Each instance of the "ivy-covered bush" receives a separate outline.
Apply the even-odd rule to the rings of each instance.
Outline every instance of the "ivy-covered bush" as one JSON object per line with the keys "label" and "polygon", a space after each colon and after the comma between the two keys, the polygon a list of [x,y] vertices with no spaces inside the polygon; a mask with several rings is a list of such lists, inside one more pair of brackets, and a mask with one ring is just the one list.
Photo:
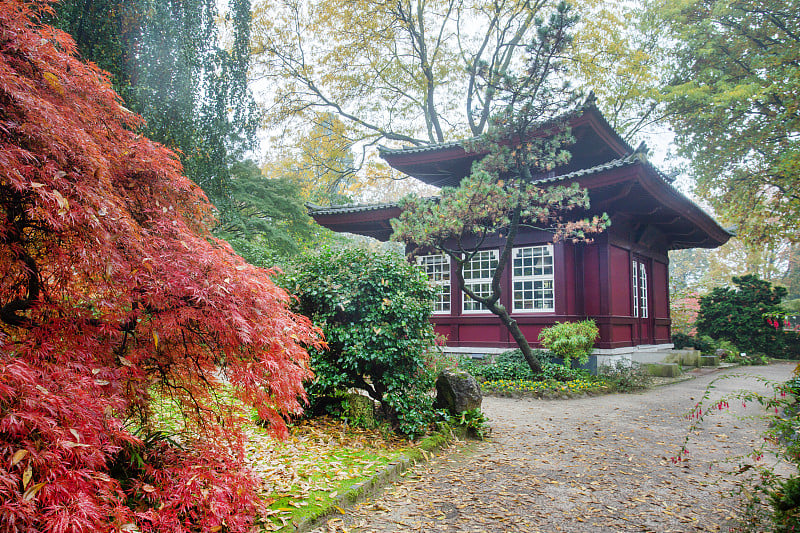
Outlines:
{"label": "ivy-covered bush", "polygon": [[432,310],[433,292],[425,276],[400,255],[350,248],[301,254],[281,279],[281,284],[296,297],[294,310],[309,317],[324,333],[327,349],[310,349],[311,365],[316,377],[307,387],[310,397],[332,396],[336,391],[353,387],[363,390],[380,403],[382,409],[404,434],[413,436],[422,433],[433,415],[431,392],[435,377],[429,357],[435,349],[433,328],[429,320]]}
{"label": "ivy-covered bush", "polygon": [[745,353],[764,353],[777,357],[783,357],[784,337],[780,324],[777,328],[773,325],[780,322],[775,318],[783,316],[783,311],[780,306],[781,298],[786,295],[786,289],[782,287],[773,287],[770,283],[752,275],[731,278],[736,288],[714,288],[708,295],[701,297],[698,318],[696,325],[698,336],[707,335],[719,339],[727,339]]}
{"label": "ivy-covered bush", "polygon": [[595,341],[599,335],[598,328],[592,319],[578,322],[556,322],[553,326],[543,329],[539,335],[539,340],[544,348],[550,351],[555,356],[563,359],[565,366],[569,367],[573,358],[583,364],[587,363]]}

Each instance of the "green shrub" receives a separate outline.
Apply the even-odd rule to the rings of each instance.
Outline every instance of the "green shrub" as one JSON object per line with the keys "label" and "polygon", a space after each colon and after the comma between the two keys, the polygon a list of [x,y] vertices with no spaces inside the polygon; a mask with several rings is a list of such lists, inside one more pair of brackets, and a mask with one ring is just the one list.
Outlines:
{"label": "green shrub", "polygon": [[397,426],[402,433],[413,436],[423,433],[433,416],[431,392],[435,377],[430,359],[435,349],[433,328],[429,320],[432,309],[433,293],[426,277],[400,255],[353,249],[305,253],[298,257],[279,282],[295,297],[294,310],[311,318],[314,324],[322,328],[327,344],[327,350],[310,350],[312,367],[317,377],[306,387],[312,397],[331,396],[337,391],[353,387],[364,390],[381,404],[381,409]]}
{"label": "green shrub", "polygon": [[694,337],[692,344],[695,349],[699,351],[703,354],[710,354],[714,352],[716,343],[712,337],[708,335],[699,335]]}
{"label": "green shrub", "polygon": [[725,339],[715,341],[715,350],[721,350],[725,353],[721,357],[726,360],[731,360],[739,356],[740,351],[733,343]]}
{"label": "green shrub", "polygon": [[492,359],[473,359],[469,357],[462,357],[459,363],[459,367],[473,375],[480,381],[491,381],[501,379],[533,379],[534,375],[524,358],[519,350],[513,350],[502,353],[496,356]]}
{"label": "green shrub", "polygon": [[514,349],[495,356],[493,361],[487,359],[477,360],[465,357],[459,362],[459,368],[467,371],[479,380],[483,382],[505,380],[557,381],[565,382],[588,377],[590,372],[582,369],[575,369],[550,361],[551,354],[540,350],[534,350],[535,354],[542,364],[542,371],[534,375],[519,349]]}
{"label": "green shrub", "polygon": [[640,390],[647,388],[652,382],[652,377],[645,367],[638,363],[634,362],[628,363],[624,361],[617,360],[614,365],[604,365],[599,369],[598,376],[604,379],[613,390],[620,392],[628,392]]}
{"label": "green shrub", "polygon": [[785,345],[784,350],[784,356],[781,358],[794,359],[800,359],[800,332],[794,331],[784,331],[784,338]]}
{"label": "green shrub", "polygon": [[690,335],[683,333],[674,333],[671,337],[671,341],[673,344],[675,349],[683,349],[689,347],[693,347],[694,338]]}
{"label": "green shrub", "polygon": [[800,477],[793,476],[778,483],[776,488],[769,493],[769,501],[773,510],[773,515],[774,531],[778,533],[793,532],[800,531]]}
{"label": "green shrub", "polygon": [[765,353],[775,356],[783,356],[784,339],[781,330],[768,323],[768,318],[782,316],[784,311],[780,308],[781,298],[787,293],[784,287],[773,287],[770,283],[752,275],[731,278],[736,288],[715,288],[707,295],[700,298],[700,307],[696,327],[699,335],[708,335],[715,338],[728,340],[744,352],[749,353]]}
{"label": "green shrub", "polygon": [[558,322],[553,326],[543,329],[539,335],[539,340],[546,349],[550,351],[553,355],[562,359],[565,366],[569,367],[573,358],[582,364],[586,364],[593,348],[594,343],[599,335],[598,328],[592,319],[579,322]]}

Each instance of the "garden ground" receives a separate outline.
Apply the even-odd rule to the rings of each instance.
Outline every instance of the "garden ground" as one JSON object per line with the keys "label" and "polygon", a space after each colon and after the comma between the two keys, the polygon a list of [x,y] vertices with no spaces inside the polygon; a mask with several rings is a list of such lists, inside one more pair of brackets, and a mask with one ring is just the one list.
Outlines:
{"label": "garden ground", "polygon": [[407,531],[490,532],[707,531],[731,531],[739,513],[738,500],[730,495],[740,462],[731,459],[758,447],[765,424],[757,415],[757,405],[731,405],[731,413],[716,413],[703,423],[704,430],[690,439],[688,461],[673,463],[690,425],[685,416],[702,396],[710,381],[722,375],[741,375],[717,382],[712,398],[740,389],[767,390],[747,375],[782,381],[790,378],[795,363],[779,363],[764,367],[747,367],[704,373],[691,380],[652,389],[639,394],[621,394],[565,400],[484,397],[483,411],[490,417],[493,432],[491,440],[466,447],[452,447],[430,463],[416,467],[381,494],[332,519],[315,531],[388,532]]}

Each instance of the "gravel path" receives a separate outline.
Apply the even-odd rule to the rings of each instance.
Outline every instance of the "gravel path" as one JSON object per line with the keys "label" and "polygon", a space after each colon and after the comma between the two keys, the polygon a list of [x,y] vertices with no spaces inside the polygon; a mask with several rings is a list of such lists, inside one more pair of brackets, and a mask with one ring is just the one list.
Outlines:
{"label": "gravel path", "polygon": [[[671,460],[684,440],[689,422],[684,418],[712,380],[724,374],[755,375],[782,381],[789,378],[795,365],[786,363],[711,372],[691,380],[661,387],[642,393],[567,400],[484,398],[483,409],[490,419],[493,432],[490,441],[449,449],[428,464],[418,466],[378,496],[355,507],[315,531],[386,532],[575,532],[627,531],[648,532],[729,531],[725,524],[736,516],[735,500],[729,495],[731,487],[719,472],[737,469],[737,462],[711,464],[746,452],[761,441],[764,421],[721,412],[704,421],[704,430],[690,440],[690,461],[674,464]],[[764,390],[758,382],[741,376],[717,381],[714,397],[739,389]],[[730,406],[739,415],[756,414],[757,406]]]}

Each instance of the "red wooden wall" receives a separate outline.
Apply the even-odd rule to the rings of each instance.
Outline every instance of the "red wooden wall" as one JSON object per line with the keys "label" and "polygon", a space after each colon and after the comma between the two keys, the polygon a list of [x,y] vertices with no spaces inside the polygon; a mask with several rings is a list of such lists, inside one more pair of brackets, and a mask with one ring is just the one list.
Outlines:
{"label": "red wooden wall", "polygon": [[[512,313],[529,342],[536,346],[539,332],[557,321],[572,321],[593,318],[600,329],[600,338],[596,344],[598,348],[618,348],[644,344],[661,344],[670,342],[670,330],[668,284],[668,259],[665,251],[653,251],[627,241],[619,235],[607,232],[590,244],[561,242],[554,244],[555,313]],[[497,317],[489,314],[461,314],[461,292],[453,288],[451,292],[451,315],[434,315],[433,321],[437,332],[447,337],[449,347],[514,347],[515,343]],[[648,318],[633,317],[632,262],[634,258],[646,265],[648,292]],[[503,292],[501,303],[511,310],[511,266],[507,265],[501,285]],[[546,244],[547,235],[541,232],[520,234],[517,245]],[[500,241],[487,243],[485,248],[500,247]],[[454,269],[451,278],[455,280]]]}

